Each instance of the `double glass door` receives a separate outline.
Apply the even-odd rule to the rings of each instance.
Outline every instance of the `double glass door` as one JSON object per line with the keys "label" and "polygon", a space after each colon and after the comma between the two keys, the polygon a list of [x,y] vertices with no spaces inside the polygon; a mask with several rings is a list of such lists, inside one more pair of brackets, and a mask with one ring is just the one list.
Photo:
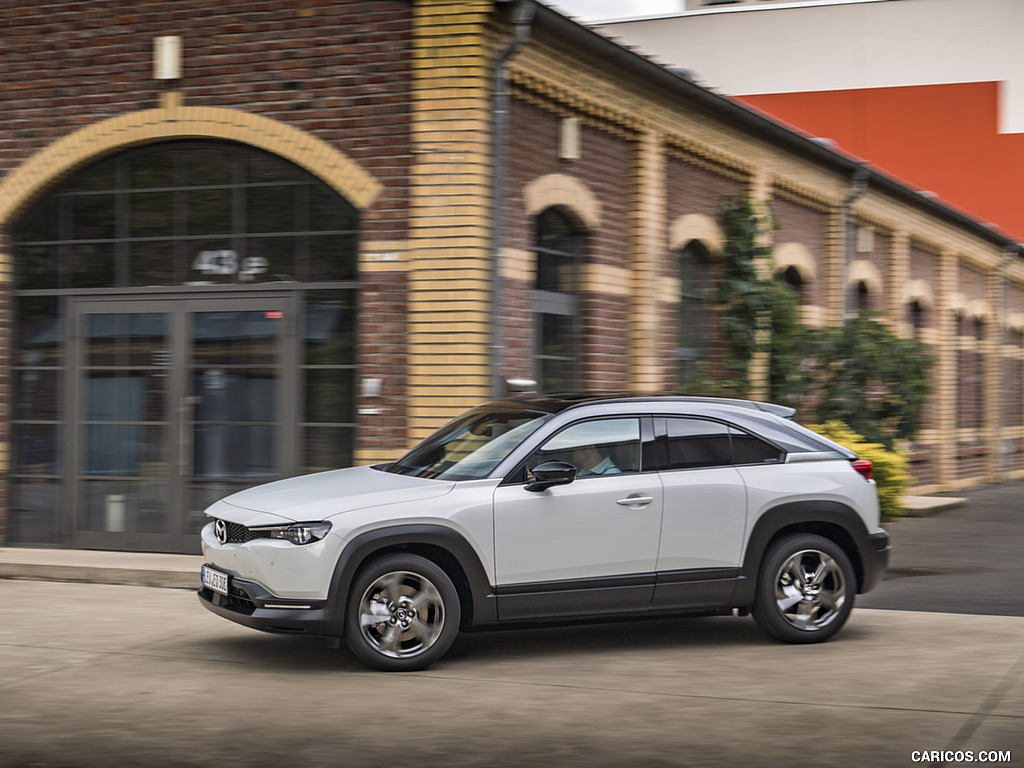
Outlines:
{"label": "double glass door", "polygon": [[76,547],[198,553],[198,535],[205,507],[228,493],[295,472],[294,430],[283,426],[295,424],[296,362],[294,358],[295,298],[268,295],[256,297],[197,298],[151,301],[80,299],[74,303],[70,387],[71,464],[74,468],[72,500]]}

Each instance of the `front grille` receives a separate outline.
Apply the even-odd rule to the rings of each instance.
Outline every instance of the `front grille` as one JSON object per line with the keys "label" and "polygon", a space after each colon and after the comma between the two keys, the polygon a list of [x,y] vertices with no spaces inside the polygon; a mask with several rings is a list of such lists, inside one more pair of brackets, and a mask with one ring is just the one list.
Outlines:
{"label": "front grille", "polygon": [[217,520],[216,523],[223,523],[226,528],[227,538],[223,543],[232,544],[240,544],[263,538],[269,538],[269,534],[265,531],[257,531],[240,524],[231,522]]}

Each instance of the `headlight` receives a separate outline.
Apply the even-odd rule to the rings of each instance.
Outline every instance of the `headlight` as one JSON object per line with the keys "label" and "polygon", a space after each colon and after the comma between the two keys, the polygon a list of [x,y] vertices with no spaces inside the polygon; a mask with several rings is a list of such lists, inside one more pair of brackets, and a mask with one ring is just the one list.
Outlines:
{"label": "headlight", "polygon": [[300,523],[283,526],[252,527],[251,531],[260,533],[269,538],[286,540],[297,545],[304,545],[318,541],[324,538],[332,528],[330,521],[316,523]]}

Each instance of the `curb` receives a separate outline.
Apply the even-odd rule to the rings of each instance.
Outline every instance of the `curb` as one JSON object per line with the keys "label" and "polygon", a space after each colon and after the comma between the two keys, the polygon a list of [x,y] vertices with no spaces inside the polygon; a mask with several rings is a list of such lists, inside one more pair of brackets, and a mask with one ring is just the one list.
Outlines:
{"label": "curb", "polygon": [[958,507],[967,502],[967,498],[953,497],[920,497],[910,496],[902,498],[903,506],[902,517],[924,517]]}
{"label": "curb", "polygon": [[202,556],[160,554],[155,553],[118,552],[75,550],[49,550],[26,548],[2,548],[0,552],[0,579],[10,579],[111,584],[197,590],[200,586],[200,570],[203,560]]}

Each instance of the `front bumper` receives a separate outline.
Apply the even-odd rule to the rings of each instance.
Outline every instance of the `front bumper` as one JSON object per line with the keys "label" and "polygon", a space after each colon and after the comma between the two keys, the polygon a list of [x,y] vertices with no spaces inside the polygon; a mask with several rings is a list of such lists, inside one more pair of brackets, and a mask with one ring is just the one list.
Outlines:
{"label": "front bumper", "polygon": [[198,597],[204,607],[221,617],[256,630],[280,634],[304,634],[318,636],[341,636],[342,628],[330,620],[327,600],[303,600],[277,597],[254,581],[231,577],[229,584],[229,595],[224,595],[203,586],[198,592]]}
{"label": "front bumper", "polygon": [[275,598],[304,604],[327,599],[336,564],[347,541],[332,532],[323,539],[306,545],[295,545],[288,541],[261,538],[241,543],[220,544],[214,532],[214,523],[209,523],[200,532],[202,551],[205,562],[230,575],[233,583],[254,585],[253,596],[266,594]]}
{"label": "front bumper", "polygon": [[889,534],[884,529],[867,536],[860,548],[863,571],[859,593],[866,593],[874,589],[880,583],[889,564],[891,550]]}

